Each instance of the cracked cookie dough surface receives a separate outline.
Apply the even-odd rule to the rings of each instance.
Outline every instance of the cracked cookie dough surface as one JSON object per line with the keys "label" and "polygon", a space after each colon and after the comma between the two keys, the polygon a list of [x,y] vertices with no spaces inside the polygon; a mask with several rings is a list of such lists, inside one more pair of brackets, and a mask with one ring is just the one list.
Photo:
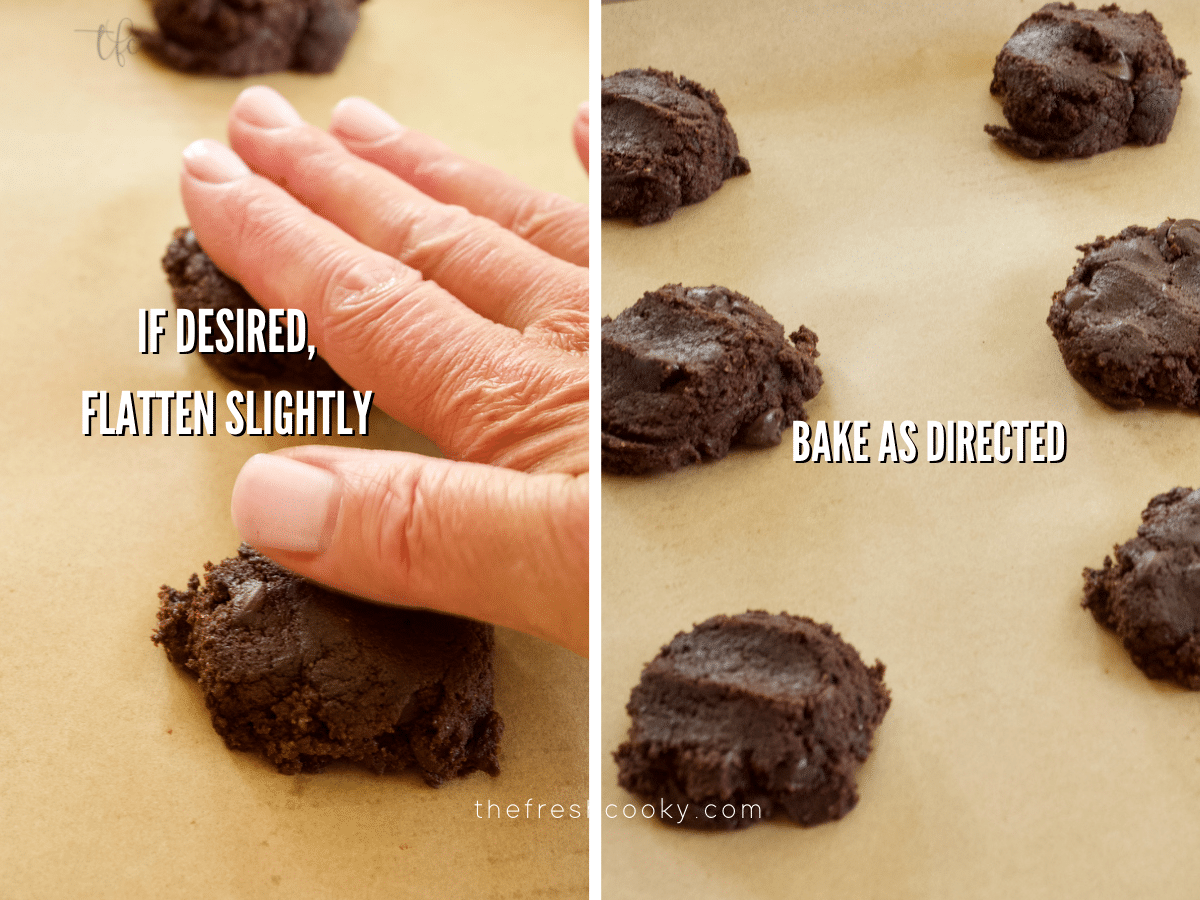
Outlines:
{"label": "cracked cookie dough surface", "polygon": [[769,446],[778,444],[792,421],[805,418],[804,403],[818,394],[823,376],[815,363],[817,335],[803,326],[786,337],[782,326],[762,307],[735,291],[719,286],[685,288],[675,283],[650,292],[614,319],[602,319],[601,449],[603,471],[616,474],[636,474],[672,470],[697,461],[722,459],[734,444]]}
{"label": "cracked cookie dough surface", "polygon": [[318,772],[335,760],[349,760],[381,773],[416,767],[431,786],[479,770],[498,775],[498,746],[504,724],[493,708],[493,627],[480,622],[418,610],[377,605],[339,595],[298,577],[243,544],[235,557],[205,567],[204,584],[193,574],[185,592],[163,586],[155,642],[164,647],[170,660],[198,677],[215,728],[231,749],[260,752],[283,773]]}
{"label": "cracked cookie dough surface", "polygon": [[616,752],[621,787],[676,814],[662,819],[694,828],[729,830],[748,826],[780,813],[807,827],[843,817],[858,801],[855,773],[870,752],[872,737],[891,703],[881,662],[867,668],[856,651],[828,626],[802,617],[753,611],[733,616],[716,616],[675,637],[646,667],[626,706],[633,722],[627,739]]}
{"label": "cracked cookie dough surface", "polygon": [[685,77],[650,68],[624,70],[602,80],[601,188],[603,217],[633,218],[641,226],[669,219],[680,206],[700,202],[721,187],[726,179],[749,172],[749,163],[739,152],[738,140],[716,93]]}
{"label": "cracked cookie dough surface", "polygon": [[1193,690],[1200,690],[1200,490],[1179,487],[1153,498],[1144,512],[1136,537],[1114,548],[1114,557],[1106,557],[1102,569],[1084,569],[1085,589],[1084,607],[1091,611],[1097,622],[1117,633],[1136,665],[1152,678],[1167,679]]}
{"label": "cracked cookie dough surface", "polygon": [[1096,10],[1076,9],[1074,4],[1049,3],[1021,24],[997,56],[990,91],[1003,100],[1003,111],[1010,127],[987,125],[984,130],[1006,146],[1028,157],[1086,157],[1128,144],[1152,145],[1165,141],[1173,124],[1180,97],[1182,80],[1188,73],[1184,60],[1176,58],[1159,22],[1148,12],[1129,15],[1113,4]]}
{"label": "cracked cookie dough surface", "polygon": [[1091,393],[1115,407],[1138,407],[1150,402],[1200,410],[1200,221],[1167,219],[1154,230],[1132,225],[1114,237],[1102,237],[1078,248],[1084,253],[1063,290],[1055,294],[1047,321],[1055,337],[1066,367]]}

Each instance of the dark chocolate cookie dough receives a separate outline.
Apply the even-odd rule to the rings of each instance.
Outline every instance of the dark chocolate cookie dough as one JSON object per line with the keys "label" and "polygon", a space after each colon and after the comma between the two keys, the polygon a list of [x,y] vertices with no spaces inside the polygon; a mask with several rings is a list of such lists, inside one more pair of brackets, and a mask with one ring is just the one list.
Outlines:
{"label": "dark chocolate cookie dough", "polygon": [[[191,229],[181,228],[175,230],[162,261],[177,306],[195,311],[206,309],[263,310],[241,285],[221,272],[199,245]],[[243,385],[278,384],[314,390],[350,390],[348,386],[319,355],[309,361],[307,353],[240,352],[236,351],[226,353],[203,353],[200,357],[231,380]]]}
{"label": "dark chocolate cookie dough", "polygon": [[160,31],[134,29],[139,45],[166,64],[181,71],[236,77],[291,69],[315,73],[333,72],[358,24],[360,0],[153,0],[153,12]]}
{"label": "dark chocolate cookie dough", "polygon": [[628,739],[616,751],[621,786],[652,803],[664,821],[699,828],[727,830],[751,825],[780,812],[806,827],[841,818],[857,804],[856,771],[869,754],[873,734],[891,704],[882,662],[866,668],[857,652],[829,627],[806,618],[755,611],[729,617],[717,616],[676,637],[646,666],[626,708],[633,720]]}
{"label": "dark chocolate cookie dough", "polygon": [[1084,254],[1063,289],[1054,295],[1048,321],[1068,370],[1093,394],[1115,407],[1142,406],[1146,401],[1200,410],[1200,221],[1168,219],[1153,230],[1137,226],[1128,227],[1115,237],[1101,238],[1079,248]]}
{"label": "dark chocolate cookie dough", "polygon": [[1102,569],[1084,569],[1085,597],[1083,604],[1100,624],[1117,633],[1136,665],[1152,678],[1172,680],[1187,688],[1200,691],[1200,490],[1179,487],[1153,498],[1144,512],[1136,537],[1114,548],[1115,561],[1107,556]]}
{"label": "dark chocolate cookie dough", "polygon": [[803,326],[786,338],[782,326],[761,307],[735,291],[719,286],[686,288],[675,283],[646,294],[614,319],[602,319],[601,447],[603,472],[633,474],[676,469],[693,461],[722,459],[736,442],[760,447],[779,444],[783,430],[805,416],[804,402],[816,396],[823,379],[815,362],[817,335]]}
{"label": "dark chocolate cookie dough", "polygon": [[215,728],[231,749],[259,751],[285,774],[320,770],[334,760],[349,760],[381,773],[416,766],[430,785],[478,770],[498,774],[497,751],[504,724],[493,708],[493,630],[491,625],[425,611],[374,605],[331,592],[295,576],[243,544],[236,557],[205,566],[204,586],[194,574],[185,592],[163,586],[155,640],[173,661],[197,675]]}
{"label": "dark chocolate cookie dough", "polygon": [[1181,79],[1188,74],[1184,61],[1175,57],[1158,21],[1148,12],[1128,15],[1112,4],[1096,10],[1077,10],[1074,4],[1049,3],[1021,24],[999,53],[990,90],[1003,99],[1003,112],[1011,127],[988,125],[985,130],[1005,145],[1028,157],[1086,157],[1127,144],[1153,145],[1165,141],[1173,123],[1181,92]]}
{"label": "dark chocolate cookie dough", "polygon": [[626,70],[602,79],[602,145],[601,149],[602,209],[603,217],[628,217],[643,225],[669,219],[678,207],[703,200],[719,188],[725,179],[749,172],[749,162],[739,154],[738,141],[717,94],[693,81],[651,68]]}

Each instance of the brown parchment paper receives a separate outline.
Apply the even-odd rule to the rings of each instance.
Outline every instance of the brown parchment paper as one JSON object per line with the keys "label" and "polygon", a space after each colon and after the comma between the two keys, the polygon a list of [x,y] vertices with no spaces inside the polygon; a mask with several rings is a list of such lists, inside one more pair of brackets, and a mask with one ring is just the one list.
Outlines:
{"label": "brown parchment paper", "polygon": [[[223,398],[232,387],[194,355],[138,355],[137,309],[173,306],[159,261],[173,228],[185,222],[177,187],[181,150],[199,136],[224,139],[226,111],[241,88],[258,81],[275,86],[313,123],[327,125],[333,103],[350,94],[366,95],[406,123],[542,188],[587,201],[587,181],[570,142],[576,106],[587,96],[588,4],[574,0],[473,0],[444,4],[373,0],[362,7],[362,23],[337,73],[321,76],[286,73],[245,80],[187,77],[97,39],[96,29],[152,23],[150,5],[139,0],[3,1],[0,183],[0,374],[0,523],[0,897],[9,898],[526,897],[579,897],[587,890],[587,824],[568,809],[586,804],[587,663],[570,652],[513,632],[498,633],[496,704],[506,721],[499,778],[478,773],[434,791],[411,773],[389,778],[338,765],[321,775],[283,776],[255,755],[228,751],[212,728],[196,684],[151,643],[160,584],[182,585],[205,561],[225,558],[238,546],[227,508],[234,477],[247,457],[299,439],[227,436]],[[217,437],[85,437],[81,436],[81,392],[105,390],[215,389],[218,399]],[[375,410],[369,438],[345,439],[356,445],[433,452],[431,444]]]}
{"label": "brown parchment paper", "polygon": [[[753,171],[659,226],[603,223],[603,312],[613,315],[662,283],[725,284],[764,305],[790,330],[802,323],[817,332],[825,385],[809,409],[809,421],[869,420],[873,460],[884,420],[919,424],[921,460],[912,464],[793,464],[790,443],[657,478],[603,478],[603,875],[605,897],[1006,898],[1194,898],[1200,878],[1200,696],[1146,678],[1081,606],[1082,572],[1132,535],[1151,496],[1176,486],[1200,486],[1200,418],[1175,410],[1112,411],[1068,377],[1045,321],[1053,292],[1062,287],[1078,256],[1075,246],[1121,228],[1200,212],[1195,163],[1200,136],[1197,78],[1187,79],[1173,132],[1164,146],[1123,149],[1085,161],[1032,162],[1005,152],[982,131],[1003,117],[988,89],[994,57],[1016,26],[1041,4],[1003,0],[914,3],[874,2],[640,0],[603,7],[603,73],[648,65],[685,74],[720,93]],[[869,661],[884,660],[894,700],[859,779],[861,802],[844,820],[809,830],[779,820],[727,835],[680,831],[624,811],[636,799],[618,788],[611,754],[627,732],[625,704],[643,666],[674,634],[711,615],[749,609],[791,612],[830,622]],[[1059,464],[929,464],[923,444],[927,420],[1060,420],[1068,431],[1068,456]],[[1195,4],[1162,0],[1152,6],[1179,56],[1200,65],[1200,21]]]}

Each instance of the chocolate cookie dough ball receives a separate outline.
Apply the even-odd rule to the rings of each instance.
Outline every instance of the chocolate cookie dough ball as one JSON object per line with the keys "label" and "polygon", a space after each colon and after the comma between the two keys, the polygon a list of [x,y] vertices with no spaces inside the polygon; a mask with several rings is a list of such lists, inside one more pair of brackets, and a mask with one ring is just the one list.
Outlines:
{"label": "chocolate cookie dough ball", "polygon": [[1179,487],[1153,498],[1142,514],[1143,524],[1138,528],[1136,537],[1114,549],[1115,560],[1106,556],[1102,569],[1085,569],[1085,606],[1099,623],[1117,634],[1136,665],[1152,678],[1171,680],[1186,688],[1200,691],[1200,490]]}
{"label": "chocolate cookie dough ball", "polygon": [[[202,309],[228,309],[266,313],[240,285],[220,271],[199,245],[191,228],[175,229],[162,261],[176,306],[197,312]],[[310,360],[306,353],[236,350],[228,353],[203,353],[201,358],[231,380],[245,386],[277,385],[315,390],[350,390],[349,386],[319,355]]]}
{"label": "chocolate cookie dough ball", "polygon": [[648,293],[614,319],[603,318],[601,334],[601,442],[603,471],[616,474],[635,474],[673,470],[690,463],[723,458],[734,444],[769,446],[779,444],[784,429],[805,416],[804,403],[817,395],[823,379],[815,362],[817,335],[803,326],[786,338],[783,328],[765,309],[737,292],[718,286],[684,288],[676,283]]}
{"label": "chocolate cookie dough ball", "polygon": [[1096,10],[1077,10],[1074,4],[1049,3],[1021,24],[997,56],[990,91],[1003,99],[1003,112],[1011,127],[986,126],[987,133],[1026,157],[1086,157],[1127,144],[1153,145],[1165,141],[1173,123],[1180,96],[1182,78],[1189,74],[1183,60],[1175,57],[1158,21],[1151,13],[1127,14],[1113,4]]}
{"label": "chocolate cookie dough ball", "polygon": [[645,668],[627,706],[632,722],[628,738],[616,751],[621,786],[653,804],[664,821],[697,828],[726,830],[750,826],[779,812],[806,827],[841,818],[857,804],[856,772],[870,752],[872,737],[891,703],[881,662],[867,668],[856,651],[829,627],[801,617],[755,611],[733,616],[717,616],[674,638]]}
{"label": "chocolate cookie dough ball", "polygon": [[283,773],[318,772],[336,759],[357,763],[381,774],[416,767],[430,786],[480,770],[498,775],[497,751],[504,724],[493,708],[494,635],[492,626],[459,617],[369,603],[328,591],[289,572],[243,543],[236,557],[205,566],[204,584],[193,574],[185,592],[163,586],[155,642],[164,647],[169,659],[197,676],[215,729],[231,749],[260,752]]}
{"label": "chocolate cookie dough ball", "polygon": [[705,199],[731,177],[749,172],[749,162],[739,154],[738,141],[717,94],[688,79],[653,69],[630,69],[602,79],[602,145],[601,149],[602,213],[603,217],[628,217],[643,225],[669,219],[678,207]]}
{"label": "chocolate cookie dough ball", "polygon": [[1055,294],[1047,320],[1069,372],[1094,395],[1116,407],[1137,407],[1149,402],[1200,410],[1200,221],[1168,219],[1153,230],[1131,225],[1115,237],[1103,238],[1079,247],[1084,254],[1063,289]]}
{"label": "chocolate cookie dough ball", "polygon": [[359,22],[359,0],[153,0],[153,12],[160,31],[134,29],[140,46],[169,66],[185,72],[236,77],[291,69],[315,73],[333,72]]}

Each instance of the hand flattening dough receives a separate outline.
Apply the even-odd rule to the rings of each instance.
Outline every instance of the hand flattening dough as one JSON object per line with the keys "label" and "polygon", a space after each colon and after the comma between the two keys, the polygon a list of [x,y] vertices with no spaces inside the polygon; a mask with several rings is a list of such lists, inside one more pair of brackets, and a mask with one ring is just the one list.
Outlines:
{"label": "hand flattening dough", "polygon": [[1112,4],[1096,10],[1077,10],[1074,4],[1048,3],[1020,25],[998,54],[990,91],[1003,99],[1003,112],[1011,127],[988,125],[984,130],[1005,145],[1028,157],[1086,157],[1127,144],[1153,145],[1165,141],[1173,123],[1180,96],[1182,78],[1189,74],[1184,61],[1175,57],[1158,21],[1148,12],[1128,15]]}

